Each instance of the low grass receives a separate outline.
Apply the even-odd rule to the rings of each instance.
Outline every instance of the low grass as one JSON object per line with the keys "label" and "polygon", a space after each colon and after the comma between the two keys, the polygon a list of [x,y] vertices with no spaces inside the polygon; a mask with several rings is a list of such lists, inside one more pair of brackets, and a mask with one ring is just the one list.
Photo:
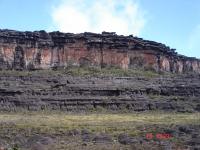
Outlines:
{"label": "low grass", "polygon": [[147,113],[136,113],[114,114],[69,114],[62,112],[52,113],[54,112],[39,112],[41,113],[36,112],[28,113],[11,113],[7,114],[3,113],[0,114],[0,123],[5,122],[6,126],[2,126],[4,124],[1,124],[1,129],[5,127],[9,124],[13,124],[15,128],[20,130],[23,129],[33,129],[42,132],[52,133],[57,132],[63,132],[67,130],[76,129],[87,129],[94,132],[105,132],[111,134],[118,134],[124,132],[134,135],[137,135],[139,131],[136,130],[136,127],[146,125],[152,125],[156,124],[159,125],[182,124],[180,125],[189,124],[200,124],[200,113],[166,113],[158,112],[160,113],[155,112]]}
{"label": "low grass", "polygon": [[101,68],[103,69],[97,68],[67,68],[69,69],[64,71],[68,74],[70,74],[76,76],[89,76],[87,75],[96,76],[109,76],[124,77],[139,76],[150,77],[150,78],[154,77],[158,77],[159,75],[158,73],[151,71],[144,70],[138,69],[129,69],[125,70],[118,68],[114,68],[110,67],[112,68]]}
{"label": "low grass", "polygon": [[33,76],[38,75],[42,76],[51,75],[61,75],[80,76],[106,76],[123,77],[131,77],[133,76],[142,77],[140,76],[149,78],[158,77],[162,75],[170,75],[168,74],[159,74],[153,71],[151,71],[140,69],[128,69],[126,70],[118,68],[113,67],[107,68],[103,68],[85,67],[69,67],[69,68],[53,70],[50,69],[46,70],[27,71],[26,70],[22,71],[10,70],[4,70],[0,71],[0,76],[4,75],[9,76]]}
{"label": "low grass", "polygon": [[[159,149],[159,145],[154,145],[152,140],[152,143],[143,145],[139,144],[134,145],[134,149],[129,145],[123,145],[119,143],[115,142],[111,144],[103,144],[97,145],[91,142],[87,143],[84,147],[82,140],[80,136],[67,136],[67,131],[74,129],[83,130],[81,129],[86,129],[97,134],[101,132],[111,135],[115,141],[120,133],[125,133],[137,137],[141,138],[145,138],[146,133],[162,133],[163,129],[169,128],[175,125],[200,125],[200,113],[168,113],[164,112],[138,113],[126,113],[122,114],[104,113],[99,114],[95,113],[89,114],[73,114],[62,112],[18,112],[16,113],[0,113],[0,136],[9,141],[18,135],[22,137],[28,138],[34,135],[48,136],[56,138],[52,146],[51,144],[51,149],[63,150],[64,149],[72,149],[76,150],[85,149],[103,150],[138,149],[145,150],[154,147],[154,149]],[[173,143],[182,144],[180,139],[173,137],[167,140]],[[26,150],[21,148],[18,149],[18,145],[16,146],[11,146],[17,150]]]}

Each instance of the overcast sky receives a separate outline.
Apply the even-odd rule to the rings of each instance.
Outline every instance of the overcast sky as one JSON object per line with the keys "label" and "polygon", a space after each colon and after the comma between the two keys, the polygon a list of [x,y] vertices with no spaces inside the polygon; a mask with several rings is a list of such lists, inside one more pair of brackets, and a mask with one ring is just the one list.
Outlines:
{"label": "overcast sky", "polygon": [[115,32],[118,34],[129,35],[131,34],[146,39],[164,43],[172,48],[176,48],[178,53],[186,55],[200,58],[200,0],[0,0],[0,29],[12,29],[24,31],[28,30],[32,31],[37,30],[58,31],[78,33],[87,31],[88,32],[94,32],[101,33],[102,31]]}

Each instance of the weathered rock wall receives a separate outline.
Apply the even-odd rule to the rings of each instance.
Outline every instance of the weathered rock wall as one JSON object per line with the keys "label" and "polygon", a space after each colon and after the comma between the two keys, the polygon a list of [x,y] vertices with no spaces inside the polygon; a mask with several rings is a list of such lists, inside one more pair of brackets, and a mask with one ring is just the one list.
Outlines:
{"label": "weathered rock wall", "polygon": [[8,111],[29,110],[33,111],[40,110],[51,110],[74,111],[74,112],[81,111],[104,110],[124,111],[128,110],[133,111],[146,111],[159,110],[166,111],[189,112],[200,112],[200,75],[196,74],[192,75],[179,75],[175,77],[161,77],[155,78],[133,77],[74,77],[63,74],[40,73],[25,75],[18,74],[14,70],[12,74],[6,74],[2,73],[0,77],[0,111]]}
{"label": "weathered rock wall", "polygon": [[130,68],[139,68],[152,69],[158,71],[162,71],[182,73],[183,72],[200,72],[200,60],[195,58],[188,57],[177,54],[174,49],[171,49],[163,44],[151,41],[147,41],[133,36],[120,36],[113,33],[103,32],[102,34],[88,33],[75,34],[69,33],[53,32],[47,33],[44,31],[26,32],[22,32],[10,30],[0,30],[0,69],[14,69],[18,70],[29,69],[46,69],[56,67],[79,66],[94,66],[98,67],[115,66],[125,69]]}

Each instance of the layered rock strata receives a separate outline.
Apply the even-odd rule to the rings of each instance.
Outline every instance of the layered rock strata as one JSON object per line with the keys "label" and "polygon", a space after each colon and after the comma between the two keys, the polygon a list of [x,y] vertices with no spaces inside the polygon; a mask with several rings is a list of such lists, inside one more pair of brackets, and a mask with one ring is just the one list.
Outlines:
{"label": "layered rock strata", "polygon": [[99,67],[114,66],[126,69],[129,68],[142,68],[154,70],[180,73],[185,72],[200,72],[200,60],[195,58],[188,57],[177,54],[174,49],[171,49],[163,44],[152,41],[143,40],[143,39],[132,36],[133,35],[127,36],[117,35],[114,33],[106,32],[102,32],[102,34],[89,33],[87,32],[78,34],[55,32],[48,33],[44,31],[26,32],[22,32],[11,30],[0,30],[0,69],[14,69],[18,70],[31,69],[29,70],[38,69],[43,69],[73,66],[92,66]]}
{"label": "layered rock strata", "polygon": [[165,77],[154,78],[132,77],[76,77],[61,75],[34,75],[30,76],[2,75],[0,77],[0,111],[15,111],[23,109],[30,110],[51,110],[74,111],[74,112],[81,111],[106,110],[117,110],[143,111],[160,110],[167,111],[190,112],[200,112],[200,75],[190,76]]}

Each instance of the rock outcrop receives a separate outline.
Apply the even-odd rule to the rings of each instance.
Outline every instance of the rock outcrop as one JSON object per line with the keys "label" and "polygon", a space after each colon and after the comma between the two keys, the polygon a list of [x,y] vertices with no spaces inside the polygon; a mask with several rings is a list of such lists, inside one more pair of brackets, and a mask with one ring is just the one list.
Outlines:
{"label": "rock outcrop", "polygon": [[114,66],[120,67],[125,69],[130,68],[139,68],[152,69],[158,71],[163,71],[180,73],[185,72],[200,72],[200,60],[195,58],[188,57],[177,54],[174,49],[171,49],[163,44],[152,41],[144,40],[140,38],[134,37],[132,35],[128,36],[117,35],[112,32],[102,32],[102,34],[89,33],[87,32],[78,34],[55,32],[48,33],[44,31],[26,32],[22,32],[11,30],[0,30],[0,69],[12,69],[21,70],[28,69],[32,70],[37,69],[43,69],[73,66],[93,66],[97,67]]}
{"label": "rock outcrop", "polygon": [[200,75],[184,75],[173,77],[143,78],[145,77],[75,77],[63,75],[40,74],[34,75],[17,75],[13,74],[9,75],[0,75],[0,111],[17,111],[22,109],[34,111],[39,110],[57,110],[78,112],[83,111],[103,110],[124,111],[149,111],[156,110],[182,112],[200,112]]}

